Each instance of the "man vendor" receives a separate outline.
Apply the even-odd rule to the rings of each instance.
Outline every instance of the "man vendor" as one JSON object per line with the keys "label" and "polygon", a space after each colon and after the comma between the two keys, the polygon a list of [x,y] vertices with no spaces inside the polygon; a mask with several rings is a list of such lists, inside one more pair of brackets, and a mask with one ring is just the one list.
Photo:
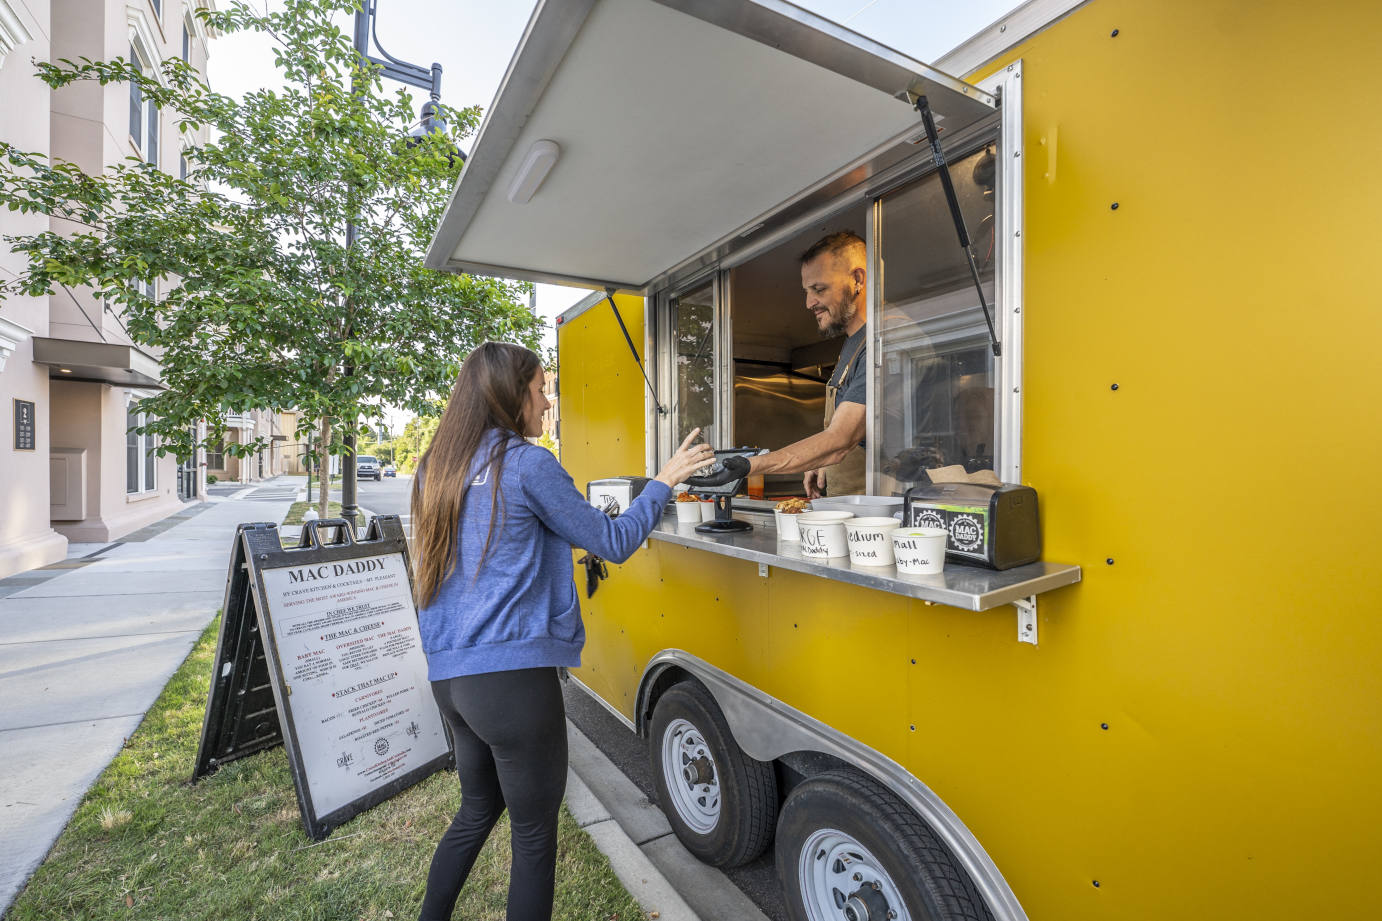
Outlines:
{"label": "man vendor", "polygon": [[730,457],[723,462],[723,469],[706,476],[690,478],[686,483],[693,488],[719,485],[749,475],[804,473],[803,484],[808,497],[863,494],[865,481],[866,381],[867,377],[865,339],[867,288],[866,242],[854,232],[844,231],[827,235],[805,251],[800,258],[805,307],[814,314],[821,335],[828,339],[845,333],[847,337],[826,390],[823,431],[769,453],[750,458]]}

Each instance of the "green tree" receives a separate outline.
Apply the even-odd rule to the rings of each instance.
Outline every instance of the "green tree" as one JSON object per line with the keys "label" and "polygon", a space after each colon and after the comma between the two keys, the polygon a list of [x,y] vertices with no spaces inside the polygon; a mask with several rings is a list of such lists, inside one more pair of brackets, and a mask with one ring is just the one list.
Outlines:
{"label": "green tree", "polygon": [[415,473],[418,463],[428,447],[439,426],[441,406],[435,405],[430,408],[432,414],[413,417],[405,424],[403,434],[396,442],[398,459],[397,464],[400,470],[406,473]]}
{"label": "green tree", "polygon": [[[161,63],[161,76],[142,72],[127,60],[38,63],[39,77],[54,89],[86,81],[133,82],[186,132],[210,125],[211,141],[186,151],[192,173],[186,182],[130,158],[97,176],[0,143],[0,203],[12,210],[41,212],[73,222],[78,231],[5,238],[14,250],[27,253],[27,272],[0,285],[0,296],[49,294],[62,287],[90,286],[122,319],[131,339],[159,355],[168,389],[140,403],[164,450],[186,455],[192,448],[190,425],[234,410],[295,408],[303,411],[301,432],[318,427],[316,444],[339,454],[343,429],[369,421],[382,403],[424,412],[450,388],[462,357],[477,344],[491,338],[536,345],[541,323],[526,307],[527,284],[427,271],[421,260],[461,167],[454,146],[475,127],[479,110],[443,108],[446,130],[409,139],[414,103],[405,91],[386,92],[376,67],[362,63],[336,22],[355,7],[353,0],[287,0],[281,12],[261,14],[238,2],[223,11],[195,11],[223,34],[252,28],[272,36],[282,90],[261,89],[237,101],[210,90],[199,73],[177,58]],[[165,296],[155,301],[144,294],[153,279],[164,279]],[[249,454],[260,444],[231,446],[232,453]],[[346,224],[355,226],[353,245],[347,246]]]}

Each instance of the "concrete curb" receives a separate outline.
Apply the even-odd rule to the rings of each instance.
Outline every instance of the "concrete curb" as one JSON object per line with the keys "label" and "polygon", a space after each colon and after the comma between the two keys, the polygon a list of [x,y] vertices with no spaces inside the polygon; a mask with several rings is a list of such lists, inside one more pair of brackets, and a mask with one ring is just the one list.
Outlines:
{"label": "concrete curb", "polygon": [[[577,824],[590,835],[597,847],[609,860],[612,868],[622,884],[649,917],[655,913],[660,921],[701,921],[699,917],[610,814],[573,768],[568,768],[566,804]],[[568,732],[580,732],[568,723]]]}

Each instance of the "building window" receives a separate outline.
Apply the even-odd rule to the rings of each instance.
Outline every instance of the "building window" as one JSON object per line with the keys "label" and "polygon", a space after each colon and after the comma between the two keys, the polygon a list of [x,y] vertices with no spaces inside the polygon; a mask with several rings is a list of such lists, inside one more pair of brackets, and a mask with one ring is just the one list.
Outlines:
{"label": "building window", "polygon": [[161,17],[161,0],[151,0],[151,4],[156,15],[156,17]]}
{"label": "building window", "polygon": [[147,418],[146,414],[136,412],[132,401],[127,410],[127,427],[126,458],[127,468],[126,481],[127,493],[135,494],[154,490],[156,485],[156,445],[155,436],[151,433],[138,434],[138,427],[146,424]]}
{"label": "building window", "polygon": [[[143,103],[142,90],[138,83],[131,81],[129,85],[130,98],[129,103],[129,134],[136,147],[142,149],[143,121]],[[136,73],[142,75],[144,70],[142,61],[131,46],[130,55],[130,60],[132,68]]]}
{"label": "building window", "polygon": [[225,469],[225,462],[224,453],[225,447],[223,439],[219,439],[206,451],[206,465],[208,470],[221,470]]}
{"label": "building window", "polygon": [[191,36],[189,26],[185,20],[182,25],[181,42],[181,56],[183,61],[190,64]]}
{"label": "building window", "polygon": [[179,179],[186,180],[189,171],[187,158],[184,156],[179,156]]}
{"label": "building window", "polygon": [[[139,153],[148,164],[158,166],[159,111],[153,100],[145,97],[138,83],[130,82],[130,121],[129,125],[130,137]],[[153,73],[153,67],[138,51],[135,46],[130,47],[130,59],[132,67],[137,74]]]}
{"label": "building window", "polygon": [[139,423],[138,414],[133,410],[132,405],[127,411],[127,438],[126,451],[127,473],[127,493],[133,494],[139,492],[141,479],[140,466],[140,448],[141,436],[136,432],[136,428]]}

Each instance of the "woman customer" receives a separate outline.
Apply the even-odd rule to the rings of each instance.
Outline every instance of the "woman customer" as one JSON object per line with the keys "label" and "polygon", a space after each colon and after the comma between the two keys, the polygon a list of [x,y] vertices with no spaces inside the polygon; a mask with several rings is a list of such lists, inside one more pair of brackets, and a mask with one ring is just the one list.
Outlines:
{"label": "woman customer", "polygon": [[573,545],[618,563],[628,558],[658,523],[672,486],[714,460],[709,445],[690,445],[700,430],[693,431],[656,477],[616,520],[590,506],[551,452],[523,439],[540,435],[542,415],[550,404],[543,394],[544,374],[537,354],[517,345],[491,342],[478,347],[466,358],[433,441],[421,460],[412,495],[415,577],[421,631],[433,693],[452,732],[462,795],[460,809],[435,850],[420,914],[421,921],[450,919],[459,893],[492,827],[507,807],[511,822],[512,864],[507,907],[507,921],[548,921],[552,911],[558,813],[567,774],[567,741],[558,667],[579,665],[584,633],[573,576]]}

